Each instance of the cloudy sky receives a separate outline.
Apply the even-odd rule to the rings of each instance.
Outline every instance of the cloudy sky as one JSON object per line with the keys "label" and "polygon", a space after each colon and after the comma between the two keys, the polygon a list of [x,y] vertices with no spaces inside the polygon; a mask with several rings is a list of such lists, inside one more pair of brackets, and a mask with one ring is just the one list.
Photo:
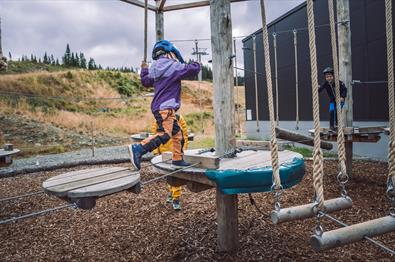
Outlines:
{"label": "cloudy sky", "polygon": [[[28,55],[33,54],[40,56],[46,51],[60,58],[64,52],[66,43],[70,43],[72,51],[84,52],[86,56],[95,58],[96,62],[104,66],[118,67],[123,66],[139,66],[143,53],[143,9],[117,0],[0,0],[0,13],[2,25],[2,42],[4,55],[10,52],[14,58],[24,54]],[[173,40],[180,39],[203,39],[210,38],[209,7],[199,8],[165,13],[164,17],[165,25],[165,38]],[[251,1],[232,4],[233,36],[245,36],[255,31],[261,26],[259,0],[251,0]],[[267,16],[269,22],[303,2],[303,0],[265,0]],[[150,52],[155,40],[155,18],[153,12],[149,12],[148,50]],[[180,42],[176,44],[187,60],[190,56],[194,42]],[[167,0],[167,5],[194,1],[180,0]],[[238,41],[238,59],[242,63],[241,48],[241,41]],[[210,48],[210,41],[203,41],[199,43],[200,47]],[[150,4],[154,4],[154,0],[149,0]],[[209,59],[208,55],[205,60]]]}

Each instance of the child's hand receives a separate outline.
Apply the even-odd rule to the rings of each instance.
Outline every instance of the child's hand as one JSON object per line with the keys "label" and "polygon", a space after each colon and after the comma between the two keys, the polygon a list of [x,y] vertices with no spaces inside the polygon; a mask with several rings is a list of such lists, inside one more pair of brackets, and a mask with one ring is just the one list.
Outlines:
{"label": "child's hand", "polygon": [[144,68],[148,68],[148,64],[144,61],[142,61],[141,68],[146,69]]}

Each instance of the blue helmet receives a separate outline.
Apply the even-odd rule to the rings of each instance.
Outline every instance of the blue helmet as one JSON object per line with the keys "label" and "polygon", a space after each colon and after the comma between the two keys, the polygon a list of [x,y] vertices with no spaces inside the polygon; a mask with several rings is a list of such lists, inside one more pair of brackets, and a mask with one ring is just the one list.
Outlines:
{"label": "blue helmet", "polygon": [[171,52],[175,54],[177,58],[181,63],[185,63],[184,60],[181,55],[180,51],[170,42],[166,40],[159,40],[154,46],[152,54],[152,58],[153,60],[157,60],[160,56]]}

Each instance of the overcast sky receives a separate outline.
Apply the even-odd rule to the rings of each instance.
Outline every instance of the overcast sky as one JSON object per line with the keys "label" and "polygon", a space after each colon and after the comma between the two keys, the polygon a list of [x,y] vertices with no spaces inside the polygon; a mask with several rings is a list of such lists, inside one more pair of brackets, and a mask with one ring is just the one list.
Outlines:
{"label": "overcast sky", "polygon": [[[43,56],[45,51],[60,58],[65,50],[66,43],[70,43],[72,51],[84,52],[87,57],[93,57],[99,65],[115,67],[126,66],[139,66],[143,56],[143,9],[117,0],[0,0],[0,13],[2,25],[2,31],[3,53],[7,56],[9,51],[15,59],[23,54]],[[201,39],[210,37],[209,8],[204,7],[187,10],[169,12],[164,14],[165,28],[165,38],[173,40],[178,39]],[[232,14],[233,36],[242,36],[250,34],[261,27],[259,0],[250,1],[232,4]],[[267,16],[269,22],[303,2],[303,0],[265,0]],[[155,39],[155,18],[153,12],[149,12],[148,51],[151,52]],[[194,42],[181,42],[176,44],[186,59],[192,57],[190,54],[194,46]],[[167,5],[194,1],[178,0],[167,0]],[[241,41],[238,41],[238,59],[242,64],[241,47]],[[210,48],[210,41],[203,41],[199,43],[200,47]],[[206,56],[205,61],[209,60],[210,56]],[[155,2],[150,0],[151,5]]]}

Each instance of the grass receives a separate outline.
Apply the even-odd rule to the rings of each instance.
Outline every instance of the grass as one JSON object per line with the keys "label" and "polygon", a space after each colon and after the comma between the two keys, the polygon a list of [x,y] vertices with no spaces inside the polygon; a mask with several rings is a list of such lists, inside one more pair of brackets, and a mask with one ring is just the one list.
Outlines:
{"label": "grass", "polygon": [[193,132],[197,132],[201,131],[203,126],[207,126],[209,123],[207,122],[212,122],[214,118],[212,112],[208,112],[204,111],[206,112],[191,113],[185,114],[184,117],[187,123],[189,129]]}
{"label": "grass", "polygon": [[54,154],[58,154],[63,153],[67,151],[67,148],[62,145],[47,145],[47,146],[27,147],[25,147],[21,146],[17,148],[22,150],[18,153],[16,158],[21,158],[34,155]]}
{"label": "grass", "polygon": [[197,149],[202,148],[204,149],[211,148],[215,147],[215,141],[213,137],[203,136],[196,136],[194,140],[195,141],[190,142],[189,147],[191,149]]}

